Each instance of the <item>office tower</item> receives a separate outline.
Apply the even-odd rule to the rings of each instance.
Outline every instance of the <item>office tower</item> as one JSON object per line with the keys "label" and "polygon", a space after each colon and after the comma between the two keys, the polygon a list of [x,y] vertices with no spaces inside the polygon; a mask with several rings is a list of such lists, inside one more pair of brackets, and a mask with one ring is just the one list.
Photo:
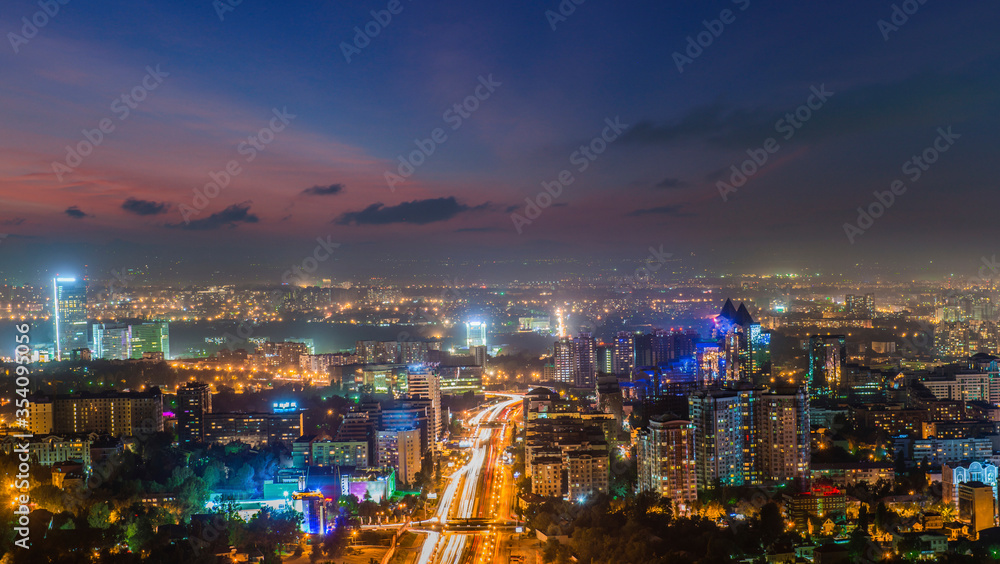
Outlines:
{"label": "office tower", "polygon": [[846,338],[842,335],[814,335],[809,337],[809,364],[807,376],[808,390],[810,397],[814,398],[838,393],[843,383],[843,374],[847,356],[846,349]]}
{"label": "office tower", "polygon": [[404,483],[413,486],[417,473],[421,470],[422,464],[420,430],[415,428],[410,430],[378,431],[378,462],[380,467],[389,467],[395,469],[398,479]]}
{"label": "office tower", "polygon": [[87,286],[85,281],[79,281],[75,278],[55,278],[53,282],[54,296],[54,318],[56,350],[56,358],[60,360],[68,359],[74,349],[88,348],[87,329]]}
{"label": "office tower", "polygon": [[630,374],[634,366],[634,357],[635,353],[634,338],[634,334],[630,332],[618,332],[613,343],[613,360],[612,373],[618,375],[623,375]]}
{"label": "office tower", "polygon": [[754,461],[756,449],[753,416],[757,394],[753,391],[707,391],[689,395],[689,417],[695,428],[696,463],[698,486],[700,490],[713,488],[717,485],[745,485],[757,483],[758,476]]}
{"label": "office tower", "polygon": [[106,360],[126,360],[131,358],[131,348],[132,338],[131,327],[127,325],[103,324],[93,324],[93,357]]}
{"label": "office tower", "polygon": [[165,359],[169,359],[169,324],[165,322],[149,322],[130,326],[131,338],[131,359],[142,359],[145,353],[162,353]]}
{"label": "office tower", "polygon": [[637,450],[638,492],[652,491],[672,500],[681,507],[682,512],[697,500],[697,472],[695,450],[695,427],[690,421],[676,420],[671,421],[663,417],[652,417],[649,426],[639,432]]}
{"label": "office tower", "polygon": [[796,481],[803,487],[810,476],[810,440],[809,399],[803,388],[760,395],[757,403],[755,429],[757,437],[757,459],[760,476],[768,480],[781,481]]}
{"label": "office tower", "polygon": [[574,385],[577,387],[593,387],[596,382],[597,365],[596,352],[596,343],[591,333],[583,331],[574,340],[574,349],[576,356],[576,367],[574,375]]}
{"label": "office tower", "polygon": [[760,323],[752,323],[748,329],[747,340],[748,376],[750,381],[755,384],[767,383],[770,379],[771,369],[771,331],[763,331]]}
{"label": "office tower", "polygon": [[408,373],[408,396],[429,401],[430,408],[429,437],[432,442],[432,450],[435,450],[436,443],[443,439],[442,428],[442,409],[440,383],[439,375],[432,373],[428,368]]}
{"label": "office tower", "polygon": [[466,323],[467,335],[467,346],[470,348],[474,346],[487,346],[486,327],[486,323],[482,321],[470,321]]}
{"label": "office tower", "polygon": [[850,294],[846,296],[845,303],[845,312],[850,316],[865,319],[871,319],[875,317],[875,303],[874,294],[869,293],[862,295],[854,295]]}
{"label": "office tower", "polygon": [[212,397],[209,385],[202,382],[189,382],[177,390],[177,397],[178,410],[177,415],[178,440],[181,445],[204,442],[205,438],[205,415],[212,412]]}

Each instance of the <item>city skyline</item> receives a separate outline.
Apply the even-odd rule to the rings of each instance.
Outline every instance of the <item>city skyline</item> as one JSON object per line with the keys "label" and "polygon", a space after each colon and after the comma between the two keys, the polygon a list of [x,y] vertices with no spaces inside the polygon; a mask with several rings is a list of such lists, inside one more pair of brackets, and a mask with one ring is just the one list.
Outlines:
{"label": "city skyline", "polygon": [[[23,277],[92,265],[106,270],[172,264],[178,278],[210,279],[209,269],[238,277],[288,269],[288,256],[309,257],[318,238],[339,244],[321,273],[338,277],[392,275],[395,263],[513,261],[514,276],[549,276],[534,260],[643,257],[648,247],[661,247],[698,269],[748,271],[795,269],[845,272],[859,264],[885,276],[973,274],[995,231],[984,207],[967,203],[993,194],[989,155],[997,150],[998,48],[986,23],[997,7],[981,2],[952,7],[928,2],[909,15],[885,6],[855,2],[778,9],[736,0],[713,5],[651,6],[643,3],[479,6],[473,11],[445,2],[428,7],[401,1],[392,15],[381,2],[352,7],[188,6],[158,11],[146,5],[112,3],[86,10],[65,5],[33,35],[21,29],[39,8],[26,2],[3,15],[11,49],[0,63],[14,77],[0,89],[5,108],[0,221],[4,270]],[[65,147],[89,149],[93,152],[76,160]],[[868,227],[857,208],[879,214]],[[877,190],[890,208],[878,213]],[[741,187],[734,167],[750,174]]]}

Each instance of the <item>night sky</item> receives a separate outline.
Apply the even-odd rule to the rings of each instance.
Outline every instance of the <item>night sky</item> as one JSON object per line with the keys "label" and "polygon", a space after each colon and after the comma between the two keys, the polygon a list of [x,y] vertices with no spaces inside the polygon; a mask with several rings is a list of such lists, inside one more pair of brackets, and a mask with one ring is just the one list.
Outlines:
{"label": "night sky", "polygon": [[[209,0],[158,3],[71,0],[52,17],[37,16],[38,2],[7,0],[0,9],[0,108],[0,234],[0,275],[23,279],[91,264],[103,269],[171,265],[194,276],[219,271],[265,279],[312,254],[318,237],[341,244],[319,274],[341,279],[357,272],[391,274],[407,261],[612,258],[645,260],[652,245],[714,272],[816,269],[851,274],[858,264],[874,273],[974,274],[982,257],[997,254],[998,152],[1000,148],[1000,6],[995,2],[904,1],[895,16],[892,2],[853,1],[764,3],[760,0],[649,2],[587,0],[581,3],[549,1],[461,2],[457,1],[275,2],[247,0],[224,11]],[[863,232],[845,228],[897,181],[900,194]],[[737,191],[719,190],[744,163],[753,172]],[[195,197],[214,178],[232,177],[214,198]],[[907,162],[936,145],[933,164]],[[81,146],[89,155],[67,160],[67,145]],[[33,35],[21,18],[48,20]],[[536,216],[525,198],[551,203]],[[398,165],[422,145],[411,171]],[[531,261],[510,268],[532,275]],[[541,196],[544,181],[558,197]],[[766,153],[763,165],[743,161]],[[367,26],[376,36],[355,38]],[[584,155],[581,145],[602,151]]]}

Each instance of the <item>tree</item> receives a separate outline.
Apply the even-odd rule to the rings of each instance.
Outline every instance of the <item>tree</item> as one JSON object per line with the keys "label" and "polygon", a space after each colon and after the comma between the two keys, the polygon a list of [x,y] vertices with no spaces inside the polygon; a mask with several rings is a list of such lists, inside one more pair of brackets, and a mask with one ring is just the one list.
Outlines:
{"label": "tree", "polygon": [[761,539],[764,547],[768,547],[778,539],[785,530],[785,524],[779,507],[774,502],[770,502],[761,507],[760,514]]}
{"label": "tree", "polygon": [[111,515],[111,511],[106,503],[96,503],[90,507],[87,518],[88,526],[94,529],[108,529],[111,525],[110,519]]}

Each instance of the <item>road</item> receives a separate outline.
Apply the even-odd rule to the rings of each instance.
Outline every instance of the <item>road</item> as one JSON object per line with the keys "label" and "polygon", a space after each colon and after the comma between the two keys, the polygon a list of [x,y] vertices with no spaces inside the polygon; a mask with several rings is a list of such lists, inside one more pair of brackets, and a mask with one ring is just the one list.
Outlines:
{"label": "road", "polygon": [[510,516],[514,489],[510,468],[501,461],[504,450],[511,439],[512,423],[521,412],[521,396],[509,395],[507,399],[481,410],[468,421],[474,440],[470,457],[467,463],[452,474],[442,495],[435,515],[430,519],[413,525],[413,531],[428,534],[418,560],[418,564],[483,564],[495,561],[501,537],[509,534],[515,525]]}

